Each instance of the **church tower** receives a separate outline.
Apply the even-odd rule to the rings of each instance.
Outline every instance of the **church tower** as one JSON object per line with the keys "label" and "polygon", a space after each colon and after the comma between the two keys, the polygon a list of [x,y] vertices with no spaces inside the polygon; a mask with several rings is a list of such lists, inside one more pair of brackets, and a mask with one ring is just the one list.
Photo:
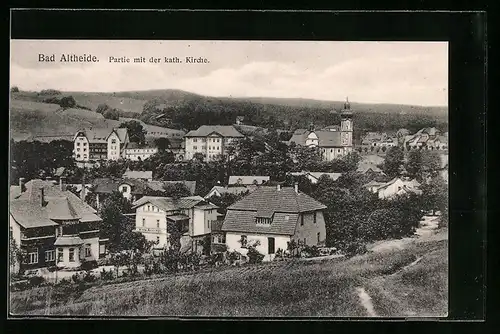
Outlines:
{"label": "church tower", "polygon": [[340,114],[341,118],[341,144],[344,150],[344,155],[345,155],[353,151],[353,123],[352,119],[353,113],[350,107],[350,103],[346,97],[346,101],[344,104],[344,108],[342,109]]}

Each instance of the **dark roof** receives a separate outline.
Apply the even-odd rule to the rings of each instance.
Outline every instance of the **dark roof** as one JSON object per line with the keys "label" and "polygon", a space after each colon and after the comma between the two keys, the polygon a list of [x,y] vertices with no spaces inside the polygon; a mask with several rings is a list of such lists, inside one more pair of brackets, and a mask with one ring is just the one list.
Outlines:
{"label": "dark roof", "polygon": [[244,137],[244,135],[239,132],[234,126],[230,125],[201,125],[197,130],[193,130],[187,133],[184,137],[205,137],[213,133],[217,133],[223,137]]}
{"label": "dark roof", "polygon": [[276,234],[283,235],[294,235],[299,216],[298,213],[284,213],[278,212],[274,213],[272,223],[269,225],[257,225],[255,221],[257,211],[250,211],[228,210],[222,227],[222,231],[230,232],[251,233]]}
{"label": "dark roof", "polygon": [[[78,220],[82,222],[87,221],[101,221],[100,217],[96,215],[97,211],[84,202],[78,197],[69,191],[61,191],[58,186],[49,181],[37,180],[32,180],[26,183],[26,191],[22,193],[19,197],[10,201],[10,212],[13,218],[22,226],[27,228],[58,225],[54,220]],[[46,204],[42,207],[40,202],[41,194],[40,188],[44,188],[44,196]]]}
{"label": "dark roof", "polygon": [[246,185],[258,184],[259,185],[270,180],[270,176],[230,176],[228,182],[229,185],[237,184]]}
{"label": "dark roof", "polygon": [[153,177],[153,172],[151,171],[134,171],[128,170],[123,174],[123,178],[128,179],[126,178],[135,179],[152,179]]}
{"label": "dark roof", "polygon": [[297,213],[324,209],[327,207],[306,194],[301,192],[297,193],[293,187],[283,187],[278,191],[276,187],[262,186],[228,208],[231,210],[251,210],[249,211],[265,210],[275,212],[284,212]]}

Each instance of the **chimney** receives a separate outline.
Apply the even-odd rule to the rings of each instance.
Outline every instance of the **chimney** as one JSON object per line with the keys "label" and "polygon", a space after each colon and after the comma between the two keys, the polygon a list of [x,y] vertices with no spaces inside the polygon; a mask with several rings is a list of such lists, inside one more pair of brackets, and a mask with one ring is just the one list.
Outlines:
{"label": "chimney", "polygon": [[45,203],[44,193],[44,189],[42,186],[40,189],[40,206],[43,207]]}
{"label": "chimney", "polygon": [[299,193],[298,185],[297,181],[294,185],[295,191],[297,193]]}
{"label": "chimney", "polygon": [[24,190],[24,184],[25,178],[21,177],[20,179],[19,177],[19,183],[20,191],[23,192]]}
{"label": "chimney", "polygon": [[281,189],[281,185],[279,184],[277,184],[277,191],[280,191]]}
{"label": "chimney", "polygon": [[64,191],[65,189],[65,177],[61,176],[59,180],[59,185],[60,191]]}

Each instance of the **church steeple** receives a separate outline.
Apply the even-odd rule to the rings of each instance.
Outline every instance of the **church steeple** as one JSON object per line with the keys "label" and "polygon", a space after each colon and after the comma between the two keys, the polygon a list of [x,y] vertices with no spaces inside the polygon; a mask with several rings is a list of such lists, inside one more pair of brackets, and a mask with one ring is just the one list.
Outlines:
{"label": "church steeple", "polygon": [[350,110],[350,104],[347,96],[346,98],[346,102],[344,104],[344,109],[342,110]]}

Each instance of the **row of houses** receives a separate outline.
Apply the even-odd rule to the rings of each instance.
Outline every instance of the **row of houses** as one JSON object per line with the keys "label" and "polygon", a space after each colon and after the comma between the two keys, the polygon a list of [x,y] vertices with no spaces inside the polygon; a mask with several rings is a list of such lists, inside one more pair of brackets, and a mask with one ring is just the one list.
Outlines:
{"label": "row of houses", "polygon": [[[245,254],[249,246],[258,242],[257,249],[265,256],[265,260],[271,260],[279,249],[286,249],[289,241],[294,240],[304,245],[320,245],[325,243],[326,233],[323,210],[327,207],[303,193],[299,192],[298,187],[261,186],[228,208],[225,218],[217,211],[218,207],[203,197],[193,196],[178,198],[155,196],[144,196],[133,203],[135,226],[135,231],[141,233],[150,241],[154,241],[156,249],[168,249],[172,244],[170,226],[174,226],[181,234],[181,252],[206,252],[215,251],[222,245],[230,251],[234,250]],[[21,264],[21,270],[46,268],[56,266],[63,270],[73,270],[80,267],[86,261],[96,260],[106,255],[106,239],[100,238],[100,224],[103,220],[97,215],[97,211],[71,192],[66,190],[62,178],[58,185],[50,181],[34,180],[11,188],[10,209],[10,235],[27,256]],[[206,239],[211,240],[207,245]]]}
{"label": "row of houses", "polygon": [[396,133],[390,134],[383,132],[367,132],[363,137],[361,141],[361,149],[372,151],[374,149],[387,148],[399,146],[406,150],[424,149],[437,150],[448,150],[448,132],[442,134],[438,128],[431,127],[421,129],[412,135],[407,129],[399,129]]}

